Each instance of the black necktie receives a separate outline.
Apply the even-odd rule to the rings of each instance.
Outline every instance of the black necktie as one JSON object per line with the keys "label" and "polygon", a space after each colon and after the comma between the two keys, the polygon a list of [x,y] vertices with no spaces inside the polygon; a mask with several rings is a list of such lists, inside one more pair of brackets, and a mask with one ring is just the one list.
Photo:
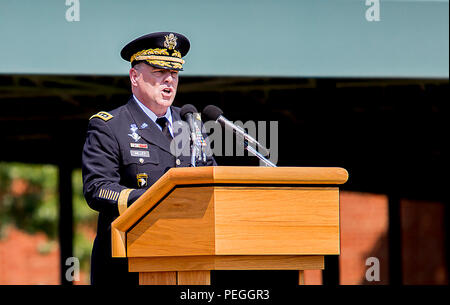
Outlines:
{"label": "black necktie", "polygon": [[173,139],[169,129],[168,127],[169,123],[166,117],[159,117],[161,118],[157,118],[156,123],[162,128],[162,132],[168,139],[170,141]]}

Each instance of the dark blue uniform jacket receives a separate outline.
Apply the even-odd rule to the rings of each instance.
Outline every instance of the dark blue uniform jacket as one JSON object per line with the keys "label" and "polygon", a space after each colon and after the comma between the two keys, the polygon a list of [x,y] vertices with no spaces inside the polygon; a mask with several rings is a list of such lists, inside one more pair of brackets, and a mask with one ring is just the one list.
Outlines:
{"label": "dark blue uniform jacket", "polygon": [[[129,194],[127,205],[131,205],[139,197],[170,168],[190,166],[190,156],[176,156],[171,153],[170,142],[156,125],[142,110],[132,96],[127,104],[109,112],[101,112],[90,119],[82,157],[83,191],[87,202],[91,208],[99,212],[97,234],[94,244],[91,261],[91,284],[138,284],[138,274],[129,273],[126,258],[111,258],[111,223],[119,216],[118,201],[121,192],[128,189],[134,189]],[[179,107],[171,106],[173,122],[181,120]],[[211,166],[216,164],[213,158],[209,157],[206,161],[196,166]],[[138,177],[145,178],[138,182]]]}

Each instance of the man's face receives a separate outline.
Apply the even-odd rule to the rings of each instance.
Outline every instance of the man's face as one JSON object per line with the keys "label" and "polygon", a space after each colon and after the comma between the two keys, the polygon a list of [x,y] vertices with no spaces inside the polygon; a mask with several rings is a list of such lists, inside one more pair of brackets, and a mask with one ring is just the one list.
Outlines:
{"label": "man's face", "polygon": [[130,78],[132,85],[133,92],[140,101],[158,115],[164,115],[168,107],[172,105],[176,94],[178,82],[178,71],[156,68],[148,65],[144,63],[140,63],[130,70]]}

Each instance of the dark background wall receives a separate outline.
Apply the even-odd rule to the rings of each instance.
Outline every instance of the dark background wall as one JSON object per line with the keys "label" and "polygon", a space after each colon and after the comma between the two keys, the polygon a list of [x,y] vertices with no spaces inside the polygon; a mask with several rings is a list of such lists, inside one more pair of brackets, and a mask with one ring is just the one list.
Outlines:
{"label": "dark background wall", "polygon": [[[279,166],[333,165],[348,168],[351,178],[345,187],[361,190],[380,191],[395,191],[416,196],[439,197],[444,150],[443,146],[445,117],[448,109],[449,84],[445,80],[366,79],[228,78],[197,78],[181,76],[179,89],[175,105],[192,103],[200,110],[209,103],[219,106],[229,120],[274,120],[279,121]],[[0,160],[45,163],[69,162],[75,167],[80,167],[80,154],[89,117],[100,110],[110,110],[126,102],[130,95],[128,77],[18,76],[0,76],[0,101],[2,108],[0,116],[0,139],[4,148],[0,153]],[[225,157],[219,159],[224,164],[256,162],[253,158],[243,160]]]}

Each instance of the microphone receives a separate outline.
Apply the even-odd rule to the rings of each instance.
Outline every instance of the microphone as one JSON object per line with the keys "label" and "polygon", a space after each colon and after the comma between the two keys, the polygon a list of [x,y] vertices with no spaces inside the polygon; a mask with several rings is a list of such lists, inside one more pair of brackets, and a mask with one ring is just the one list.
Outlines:
{"label": "microphone", "polygon": [[180,115],[184,120],[188,122],[190,128],[191,134],[191,136],[193,136],[195,131],[193,113],[197,113],[198,112],[196,108],[196,107],[191,104],[186,104],[182,106],[180,111]]}
{"label": "microphone", "polygon": [[223,127],[227,127],[232,129],[236,134],[244,138],[244,147],[250,152],[256,156],[261,160],[267,165],[273,167],[277,166],[265,158],[258,152],[252,147],[247,144],[249,143],[253,144],[257,146],[263,151],[265,155],[269,155],[269,151],[262,145],[252,137],[246,133],[244,129],[228,120],[222,115],[223,111],[215,105],[209,105],[204,108],[202,113],[208,120],[212,120],[220,123]]}
{"label": "microphone", "polygon": [[206,162],[206,156],[203,150],[202,144],[203,142],[202,136],[200,130],[198,126],[195,122],[194,113],[198,113],[196,107],[191,104],[185,104],[180,111],[180,116],[186,121],[187,121],[190,129],[191,135],[192,146],[191,147],[191,166],[195,168],[196,164],[195,160],[197,157],[202,160],[202,156]]}

